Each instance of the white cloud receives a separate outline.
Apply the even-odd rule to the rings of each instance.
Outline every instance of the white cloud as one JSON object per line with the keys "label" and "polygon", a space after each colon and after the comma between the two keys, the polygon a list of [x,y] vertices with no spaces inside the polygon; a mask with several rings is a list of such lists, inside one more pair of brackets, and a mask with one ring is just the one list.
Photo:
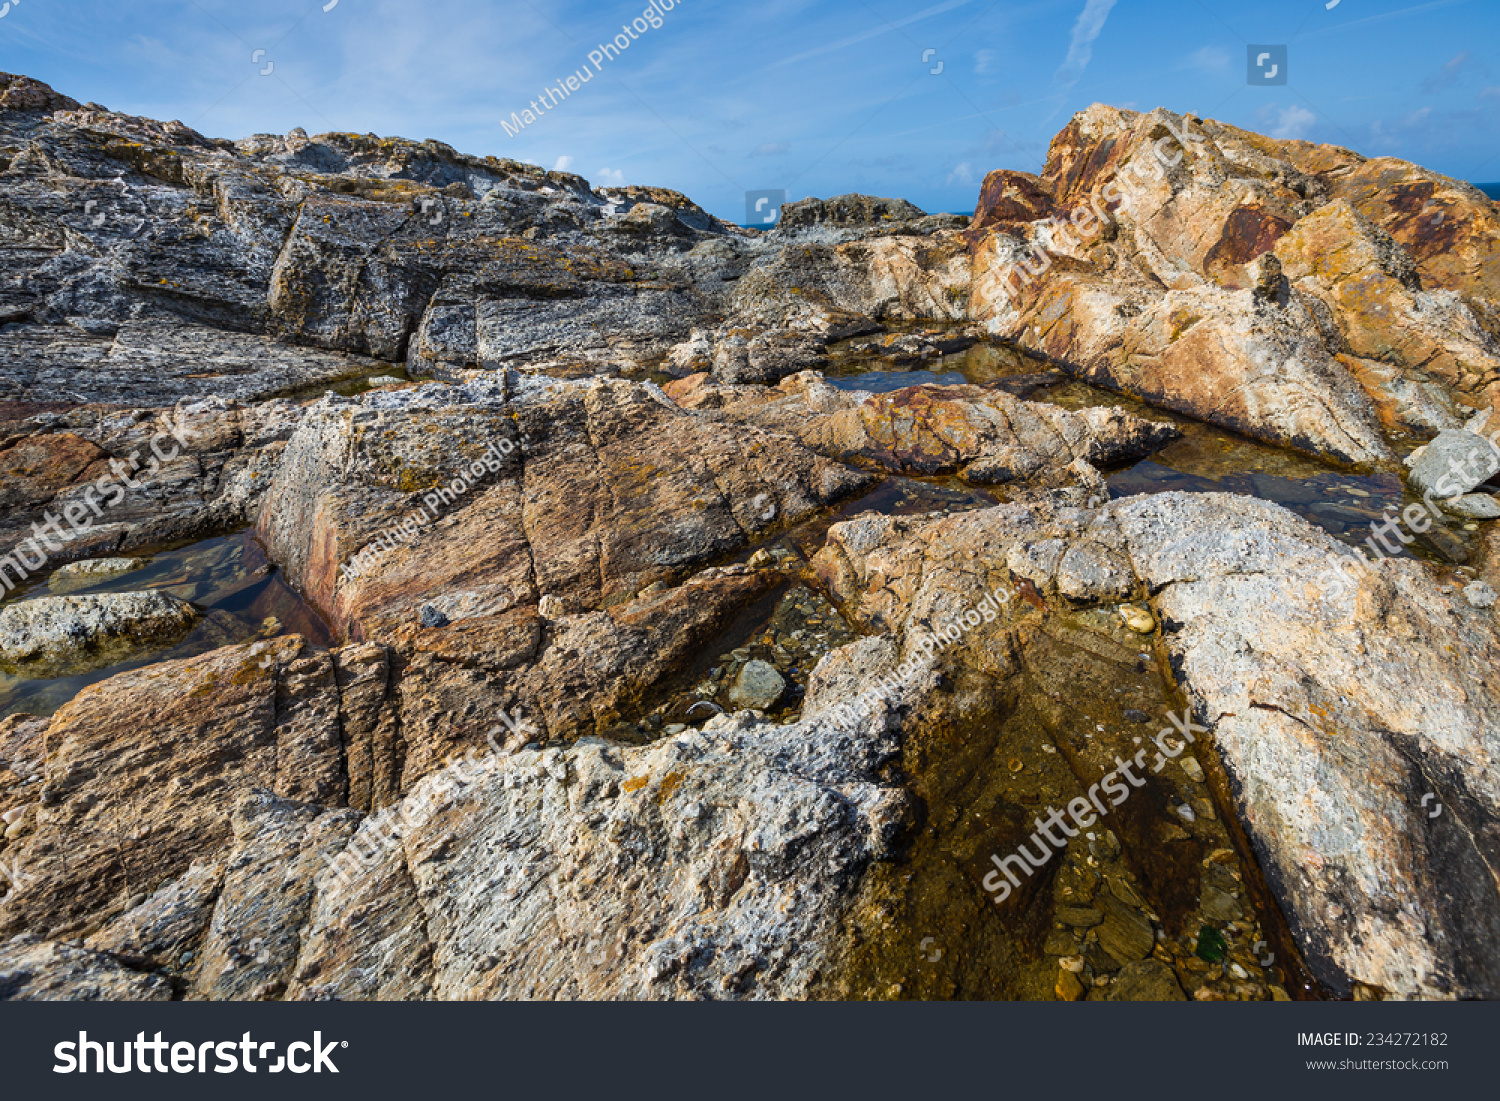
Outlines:
{"label": "white cloud", "polygon": [[787,143],[781,142],[774,143],[766,143],[759,146],[752,152],[751,156],[778,156],[785,155],[789,150]]}
{"label": "white cloud", "polygon": [[976,52],[975,57],[975,74],[984,74],[991,71],[991,65],[995,58],[996,54],[995,50],[983,49]]}
{"label": "white cloud", "polygon": [[1053,78],[1056,83],[1070,88],[1081,79],[1092,58],[1092,47],[1102,32],[1106,21],[1117,0],[1087,0],[1083,11],[1074,24],[1068,54]]}
{"label": "white cloud", "polygon": [[597,182],[603,185],[614,186],[624,186],[625,182],[624,176],[622,171],[605,167],[600,169],[597,175]]}
{"label": "white cloud", "polygon": [[563,155],[558,158],[553,168],[553,171],[566,172],[570,170],[574,160],[573,156]]}
{"label": "white cloud", "polygon": [[1213,72],[1227,70],[1231,63],[1231,57],[1227,50],[1220,47],[1206,46],[1189,55],[1187,62],[1189,67],[1205,71]]}
{"label": "white cloud", "polygon": [[1281,109],[1276,116],[1275,125],[1269,136],[1278,140],[1301,139],[1305,138],[1317,120],[1312,112],[1298,105],[1293,104]]}
{"label": "white cloud", "polygon": [[948,174],[946,182],[948,186],[960,185],[965,186],[973,186],[976,182],[973,176],[971,165],[968,161],[959,164]]}

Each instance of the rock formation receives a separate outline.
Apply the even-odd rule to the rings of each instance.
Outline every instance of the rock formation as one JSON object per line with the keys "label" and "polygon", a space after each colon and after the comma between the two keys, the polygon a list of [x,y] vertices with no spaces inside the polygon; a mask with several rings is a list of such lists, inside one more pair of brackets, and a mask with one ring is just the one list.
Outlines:
{"label": "rock formation", "polygon": [[[1042,175],[991,172],[972,220],[860,194],[790,203],[773,232],[740,230],[664,188],[615,188],[430,142],[296,131],[233,142],[75,102],[24,76],[0,77],[0,684],[109,667],[50,714],[0,717],[0,999],[828,998],[1261,999],[1295,996],[1500,997],[1500,713],[1496,554],[1464,567],[1468,543],[1448,533],[1451,565],[1366,555],[1272,502],[1223,492],[1119,496],[1111,475],[1215,426],[1395,484],[1400,477],[1493,548],[1492,463],[1450,478],[1453,456],[1484,455],[1500,377],[1500,214],[1474,189],[1403,163],[1263,137],[1194,116],[1090,107],[1058,135]],[[131,583],[138,553],[248,529],[334,641],[285,632],[164,661],[150,649],[213,611]],[[999,341],[1016,367],[959,384],[888,377]],[[899,369],[851,380],[845,368],[875,359]]]}

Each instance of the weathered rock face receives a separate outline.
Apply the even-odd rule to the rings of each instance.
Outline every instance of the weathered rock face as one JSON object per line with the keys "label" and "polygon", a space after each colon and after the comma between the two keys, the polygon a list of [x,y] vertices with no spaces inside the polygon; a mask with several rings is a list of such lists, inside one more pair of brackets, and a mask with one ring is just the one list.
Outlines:
{"label": "weathered rock face", "polygon": [[1171,425],[1149,422],[1115,409],[1087,409],[1072,413],[1052,405],[1022,401],[1003,391],[971,386],[918,386],[883,394],[834,389],[813,371],[790,378],[774,389],[720,386],[701,375],[667,385],[665,392],[686,408],[792,435],[816,452],[846,461],[866,461],[890,471],[930,476],[956,473],[973,484],[1079,484],[1103,492],[1099,469],[1142,458],[1179,435]]}
{"label": "weathered rock face", "polygon": [[[26,323],[0,335],[11,352],[0,372],[0,399],[168,404],[192,396],[261,397],[373,372],[369,358],[409,363],[423,375],[524,361],[607,361],[611,355],[659,355],[713,309],[723,263],[714,255],[685,256],[697,242],[741,235],[675,193],[640,188],[596,193],[580,178],[511,161],[463,156],[447,146],[347,134],[260,136],[240,142],[212,141],[179,124],[161,124],[75,103],[27,81],[0,118],[6,144],[2,321]],[[267,335],[327,351],[265,344]],[[528,322],[524,336],[513,331],[521,314]],[[141,364],[154,366],[141,386]]]}
{"label": "weathered rock face", "polygon": [[1443,594],[1431,577],[1410,561],[1387,560],[1356,583],[1330,585],[1327,570],[1335,546],[1262,502],[1235,502],[1248,524],[1211,532],[1199,522],[1224,515],[1218,500],[1170,495],[1133,501],[1117,508],[1118,522],[1164,622],[1182,625],[1167,636],[1182,682],[1213,734],[1247,829],[1315,974],[1341,991],[1353,980],[1413,997],[1494,997],[1500,989],[1500,962],[1495,952],[1500,913],[1495,864],[1500,836],[1500,793],[1493,766],[1500,752],[1500,697],[1491,683],[1500,640],[1493,616],[1470,606],[1460,593]]}
{"label": "weathered rock face", "polygon": [[33,936],[21,935],[0,944],[0,1000],[49,1001],[53,1000],[84,1001],[114,1000],[125,1001],[168,1001],[172,995],[171,984],[160,976],[136,972],[110,956],[45,941]]}
{"label": "weathered rock face", "polygon": [[132,547],[200,537],[247,522],[268,486],[285,444],[303,411],[286,400],[247,405],[209,398],[162,411],[122,410],[98,406],[48,407],[0,405],[0,492],[6,504],[0,512],[0,584],[8,590],[43,567]]}
{"label": "weathered rock face", "polygon": [[94,402],[130,407],[175,405],[179,400],[212,398],[255,401],[368,376],[382,365],[376,360],[292,346],[266,337],[227,332],[201,325],[129,320],[113,336],[96,336],[59,326],[15,324],[0,330],[0,352],[5,364],[0,380],[0,402]]}
{"label": "weathered rock face", "polygon": [[[869,477],[815,454],[787,437],[752,428],[726,435],[711,420],[684,412],[652,386],[615,381],[541,384],[511,374],[499,386],[437,387],[367,397],[358,403],[326,398],[293,438],[258,522],[268,547],[310,599],[356,637],[386,637],[417,617],[417,602],[442,594],[439,608],[451,621],[488,615],[550,595],[568,612],[596,611],[744,546],[749,539],[829,504],[868,482]],[[339,570],[378,538],[426,508],[415,537],[380,557],[379,567],[341,581]]]}
{"label": "weathered rock face", "polygon": [[[975,256],[969,315],[990,329],[1099,383],[1251,435],[1352,462],[1389,461],[1380,427],[1407,434],[1456,427],[1465,409],[1493,407],[1500,364],[1493,265],[1500,239],[1493,203],[1469,186],[1389,162],[1366,162],[1346,151],[1267,139],[1217,123],[1160,110],[1145,115],[1097,106],[1079,114],[1054,141],[1041,178],[1002,171],[987,179],[969,238]],[[1441,261],[1434,234],[1455,246],[1456,257]]]}
{"label": "weathered rock face", "polygon": [[181,877],[195,860],[214,856],[233,837],[229,812],[236,799],[262,789],[315,808],[345,806],[353,782],[369,786],[370,743],[380,729],[382,699],[343,695],[345,685],[358,683],[375,658],[367,651],[302,655],[301,640],[290,638],[221,650],[202,658],[164,664],[124,674],[82,692],[51,719],[36,825],[4,854],[24,872],[23,884],[0,901],[0,930],[6,936],[27,930],[55,940],[90,934],[140,904],[138,896]]}
{"label": "weathered rock face", "polygon": [[[0,931],[34,930],[54,938],[86,935],[90,952],[15,940],[6,950],[7,996],[126,996],[179,983],[189,998],[332,997],[801,997],[813,987],[832,943],[838,914],[869,860],[889,854],[904,796],[876,778],[894,743],[882,727],[852,734],[810,724],[780,727],[739,718],[637,749],[596,742],[455,764],[373,817],[340,807],[365,784],[358,745],[372,733],[370,699],[350,689],[371,665],[372,649],[300,657],[296,644],[282,639],[120,677],[82,695],[51,721],[45,791],[38,823],[7,855],[27,871],[22,887],[0,900]],[[66,971],[46,953],[74,960]]]}
{"label": "weathered rock face", "polygon": [[[430,943],[424,966],[405,985],[438,997],[642,998],[647,997],[805,998],[818,982],[836,935],[836,918],[868,860],[884,853],[903,804],[900,793],[871,781],[891,748],[879,730],[847,735],[806,723],[783,727],[722,719],[640,750],[599,744],[487,759],[461,783],[435,776],[416,789],[404,804],[366,821],[351,846],[382,855],[355,883],[352,899],[330,874],[295,976],[294,997],[351,997],[392,963],[386,945],[353,935],[352,914],[381,928],[415,929],[402,912],[419,908]],[[368,890],[375,880],[403,885],[378,897]],[[498,843],[508,852],[497,864],[491,854]]]}

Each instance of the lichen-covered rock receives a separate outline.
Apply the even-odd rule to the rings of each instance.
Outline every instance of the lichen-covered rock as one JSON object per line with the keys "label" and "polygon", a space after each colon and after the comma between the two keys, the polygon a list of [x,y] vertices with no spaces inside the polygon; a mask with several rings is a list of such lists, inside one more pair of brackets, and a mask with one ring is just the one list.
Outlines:
{"label": "lichen-covered rock", "polygon": [[0,605],[0,670],[42,678],[65,675],[111,664],[132,651],[166,648],[181,639],[198,622],[201,612],[189,603],[160,591],[43,597]]}

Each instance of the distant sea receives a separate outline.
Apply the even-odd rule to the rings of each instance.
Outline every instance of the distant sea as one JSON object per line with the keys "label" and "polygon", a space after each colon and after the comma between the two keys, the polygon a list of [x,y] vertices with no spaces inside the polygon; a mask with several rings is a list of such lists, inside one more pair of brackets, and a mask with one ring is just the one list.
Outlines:
{"label": "distant sea", "polygon": [[1500,201],[1500,183],[1485,183],[1476,185],[1492,199]]}

